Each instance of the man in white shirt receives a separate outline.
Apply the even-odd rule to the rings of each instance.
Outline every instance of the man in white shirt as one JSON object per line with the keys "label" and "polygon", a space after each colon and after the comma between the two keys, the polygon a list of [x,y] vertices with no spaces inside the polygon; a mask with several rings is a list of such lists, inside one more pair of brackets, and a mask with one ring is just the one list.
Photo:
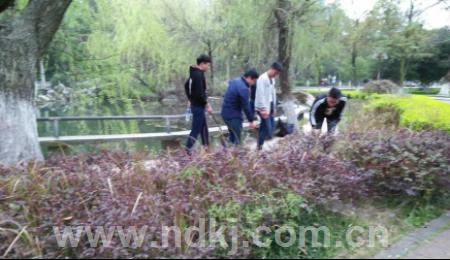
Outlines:
{"label": "man in white shirt", "polygon": [[273,135],[274,125],[274,120],[276,108],[277,101],[275,85],[275,78],[283,71],[283,67],[281,63],[275,62],[268,71],[260,76],[257,82],[256,94],[255,103],[255,108],[258,114],[261,118],[261,123],[259,131],[258,144],[258,149],[261,150],[263,146],[265,141],[271,139]]}

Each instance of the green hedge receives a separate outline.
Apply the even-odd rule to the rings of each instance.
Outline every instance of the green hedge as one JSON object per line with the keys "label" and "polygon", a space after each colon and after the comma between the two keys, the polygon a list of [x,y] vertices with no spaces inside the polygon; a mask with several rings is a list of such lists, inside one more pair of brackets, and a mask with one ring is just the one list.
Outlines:
{"label": "green hedge", "polygon": [[450,133],[450,105],[440,101],[435,100],[429,97],[415,95],[408,97],[397,97],[390,95],[385,95],[374,98],[366,108],[373,111],[391,111],[393,110],[399,113],[400,123],[399,121],[400,126],[407,127],[416,130],[423,130],[438,129]]}
{"label": "green hedge", "polygon": [[[438,95],[442,89],[438,88],[425,88],[427,89],[419,88],[407,88],[406,90],[405,88],[405,93],[415,95]],[[365,100],[370,98],[373,97],[373,94],[368,93],[358,90],[343,90],[342,93],[350,99],[361,99]],[[326,93],[326,90],[321,90],[314,89],[310,90],[304,91],[312,95],[317,96]]]}
{"label": "green hedge", "polygon": [[411,89],[406,89],[405,93],[406,92],[410,94],[417,95],[437,95],[440,93],[441,89],[439,88],[413,88]]}
{"label": "green hedge", "polygon": [[[369,99],[371,95],[358,90],[343,90],[342,93],[347,97],[350,99]],[[304,91],[306,92],[317,97],[317,96],[327,93],[326,91],[318,90],[307,90],[309,91]]]}

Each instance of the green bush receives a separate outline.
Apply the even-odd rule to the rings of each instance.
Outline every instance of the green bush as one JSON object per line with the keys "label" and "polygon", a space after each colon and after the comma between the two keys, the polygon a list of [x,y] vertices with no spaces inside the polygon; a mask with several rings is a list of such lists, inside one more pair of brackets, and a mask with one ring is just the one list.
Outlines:
{"label": "green bush", "polygon": [[407,89],[406,92],[410,94],[417,95],[437,95],[440,93],[441,89],[439,88],[410,88],[412,89]]}
{"label": "green bush", "polygon": [[367,93],[357,90],[349,90],[347,91],[343,91],[343,94],[350,99],[360,99],[365,100],[370,98],[372,96],[368,93]]}
{"label": "green bush", "polygon": [[374,99],[366,108],[375,112],[384,111],[393,111],[399,114],[399,125],[405,127],[420,131],[424,130],[437,129],[450,133],[450,105],[424,96],[398,97],[387,95]]}
{"label": "green bush", "polygon": [[[370,98],[371,96],[371,94],[367,93],[357,90],[343,90],[342,92],[347,98],[352,99],[360,99],[365,100]],[[327,91],[317,90],[309,90],[305,92],[315,96],[316,97],[322,94],[325,94],[326,92]]]}

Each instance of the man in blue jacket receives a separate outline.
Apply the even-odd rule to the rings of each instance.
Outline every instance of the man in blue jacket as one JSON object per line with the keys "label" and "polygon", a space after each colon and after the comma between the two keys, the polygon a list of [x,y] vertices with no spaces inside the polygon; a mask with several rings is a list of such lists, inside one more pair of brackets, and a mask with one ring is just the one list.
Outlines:
{"label": "man in blue jacket", "polygon": [[255,69],[251,69],[244,74],[244,76],[230,81],[228,89],[225,95],[221,114],[229,130],[230,136],[230,142],[235,145],[241,145],[241,135],[244,121],[243,114],[244,112],[250,124],[251,129],[257,127],[255,120],[254,115],[251,111],[250,103],[250,87],[254,85],[259,77],[258,73]]}

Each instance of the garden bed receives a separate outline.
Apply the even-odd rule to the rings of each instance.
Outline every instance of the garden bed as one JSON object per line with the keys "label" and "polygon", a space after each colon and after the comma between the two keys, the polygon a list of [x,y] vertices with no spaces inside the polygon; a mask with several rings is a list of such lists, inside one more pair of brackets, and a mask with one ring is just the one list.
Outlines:
{"label": "garden bed", "polygon": [[[305,135],[290,136],[280,141],[280,145],[271,152],[260,154],[247,150],[217,150],[188,157],[180,150],[159,155],[135,154],[106,152],[68,157],[56,156],[44,162],[28,163],[13,167],[0,167],[0,255],[11,258],[26,257],[67,258],[175,258],[179,257],[206,258],[227,258],[231,249],[220,247],[191,247],[184,241],[179,246],[153,247],[145,243],[139,247],[125,247],[119,237],[114,236],[108,245],[91,246],[91,238],[83,232],[76,247],[58,246],[58,233],[54,232],[54,227],[89,227],[93,229],[100,227],[151,227],[145,241],[163,241],[162,226],[175,227],[184,233],[191,227],[199,227],[202,219],[213,220],[219,225],[238,230],[237,236],[224,238],[226,243],[244,245],[254,236],[258,227],[267,227],[272,233],[264,234],[262,240],[276,241],[276,231],[284,227],[327,227],[330,231],[331,247],[314,246],[314,237],[306,236],[304,245],[298,240],[288,248],[273,243],[267,247],[252,245],[239,247],[231,256],[241,258],[304,258],[369,257],[381,249],[381,243],[370,247],[364,232],[353,238],[364,242],[356,247],[343,241],[351,227],[369,228],[375,226],[387,227],[391,244],[402,234],[439,216],[450,204],[450,134],[433,130],[414,132],[398,125],[420,109],[434,111],[436,103],[423,97],[399,98],[388,96],[375,96],[367,108],[362,108],[367,101],[351,101],[343,123],[344,130],[340,136],[315,139]],[[192,236],[194,242],[202,242],[199,236]],[[282,238],[288,241],[289,235],[284,231]],[[325,237],[320,236],[318,242],[326,243]],[[173,234],[169,239],[176,242]],[[406,114],[405,107],[412,110]]]}
{"label": "garden bed", "polygon": [[398,126],[405,127],[419,131],[423,131],[435,129],[450,133],[450,105],[433,99],[428,97],[421,96],[401,97],[387,95],[378,97],[372,101],[367,107],[367,110],[371,110],[374,114],[387,113],[393,113],[398,115]]}
{"label": "garden bed", "polygon": [[[351,133],[334,138],[312,139],[307,136],[292,136],[284,140],[276,151],[261,156],[245,151],[218,151],[196,156],[191,160],[180,152],[155,157],[159,163],[145,166],[145,156],[119,153],[105,153],[65,158],[56,156],[45,163],[32,163],[13,168],[0,168],[0,211],[2,216],[0,254],[5,253],[21,230],[26,230],[8,252],[8,257],[114,257],[227,257],[228,250],[217,248],[191,248],[184,245],[180,248],[128,248],[120,246],[120,240],[116,237],[109,246],[89,247],[88,237],[81,236],[81,244],[73,248],[59,248],[52,227],[81,226],[103,227],[124,226],[177,227],[184,231],[189,227],[198,225],[200,218],[211,218],[225,226],[239,226],[238,242],[248,241],[257,226],[265,226],[273,230],[285,225],[313,227],[325,226],[330,228],[332,241],[340,241],[349,227],[374,225],[374,220],[364,218],[357,214],[348,214],[368,205],[379,205],[379,212],[390,210],[395,216],[383,224],[399,225],[407,220],[419,224],[438,215],[443,198],[449,197],[450,136],[441,132],[415,133],[398,131],[394,132]],[[357,249],[350,247],[315,248],[308,239],[305,247],[294,245],[285,249],[279,246],[240,248],[234,257],[315,258],[330,258]],[[149,239],[160,241],[162,235],[155,231]]]}

